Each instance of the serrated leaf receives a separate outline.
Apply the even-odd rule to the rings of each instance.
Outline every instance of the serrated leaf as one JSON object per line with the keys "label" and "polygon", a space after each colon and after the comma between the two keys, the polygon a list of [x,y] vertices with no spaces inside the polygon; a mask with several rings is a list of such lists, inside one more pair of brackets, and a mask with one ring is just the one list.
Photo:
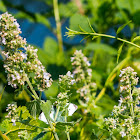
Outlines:
{"label": "serrated leaf", "polygon": [[132,23],[131,19],[130,21],[124,24],[117,29],[116,36],[123,30],[125,26],[127,26],[131,21]]}
{"label": "serrated leaf", "polygon": [[40,106],[40,101],[38,100],[34,100],[26,103],[27,108],[32,116],[35,117],[37,116],[35,115],[39,115],[41,111]]}
{"label": "serrated leaf", "polygon": [[25,106],[21,106],[23,107],[18,107],[16,111],[18,112],[18,116],[21,116],[22,119],[19,120],[21,120],[20,122],[16,122],[16,123],[15,127],[12,122],[11,124],[11,120],[5,119],[2,123],[1,125],[2,127],[7,129],[6,133],[4,134],[7,135],[10,139],[19,140],[18,133],[20,131],[28,130],[26,131],[30,132],[34,132],[34,131],[38,125],[38,122],[31,116],[29,112]]}
{"label": "serrated leaf", "polygon": [[47,100],[46,102],[40,104],[41,109],[43,112],[46,118],[46,119],[50,119],[50,114],[52,105],[51,101]]}
{"label": "serrated leaf", "polygon": [[117,63],[118,63],[120,55],[122,51],[122,49],[124,45],[124,43],[119,47],[117,57]]}
{"label": "serrated leaf", "polygon": [[47,132],[45,131],[46,132],[42,132],[36,136],[33,140],[37,140],[43,137]]}
{"label": "serrated leaf", "polygon": [[111,55],[116,55],[117,53],[116,49],[115,49],[110,46],[106,44],[96,43],[88,43],[88,44],[85,48],[85,50],[95,50],[93,51],[97,50],[101,50]]}

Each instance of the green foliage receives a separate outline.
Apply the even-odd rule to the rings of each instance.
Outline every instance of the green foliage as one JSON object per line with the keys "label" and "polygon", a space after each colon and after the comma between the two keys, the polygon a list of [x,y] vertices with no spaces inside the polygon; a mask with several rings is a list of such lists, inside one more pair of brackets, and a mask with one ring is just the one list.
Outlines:
{"label": "green foliage", "polygon": [[40,106],[40,101],[38,100],[34,100],[26,103],[27,108],[32,116],[35,117],[39,115],[41,111]]}
{"label": "green foliage", "polygon": [[[24,106],[20,107],[17,108],[18,114],[20,117],[20,121],[18,122],[16,122],[16,126],[14,126],[11,122],[11,120],[6,119],[2,122],[1,126],[4,128],[6,128],[6,130],[5,135],[6,135],[11,139],[19,140],[18,133],[19,132],[25,130],[27,130],[29,134],[30,133],[36,133],[36,126],[38,126],[38,124],[36,120],[34,119],[33,118],[30,114],[26,107]],[[21,113],[22,111],[22,115]],[[5,129],[4,130],[5,132]]]}
{"label": "green foliage", "polygon": [[[104,129],[104,118],[108,116],[112,110],[113,106],[117,104],[119,95],[118,83],[120,78],[118,77],[120,69],[129,65],[133,67],[140,77],[140,60],[139,55],[140,35],[139,37],[140,15],[139,0],[94,0],[95,1],[89,0],[85,1],[81,0],[73,0],[71,1],[59,1],[58,5],[62,30],[64,30],[65,21],[69,21],[69,35],[72,36],[80,35],[81,39],[81,42],[75,43],[71,41],[63,40],[63,52],[60,52],[58,48],[59,44],[54,38],[46,36],[42,48],[35,46],[38,50],[38,55],[39,59],[48,71],[52,74],[52,78],[55,79],[51,87],[44,91],[48,101],[46,102],[35,100],[28,102],[26,101],[32,100],[28,94],[28,100],[26,97],[28,93],[23,92],[19,96],[15,97],[15,90],[6,85],[6,76],[3,68],[0,72],[0,93],[2,93],[3,88],[6,87],[2,95],[0,94],[1,101],[0,102],[0,121],[4,120],[0,126],[0,138],[5,135],[11,139],[18,139],[18,132],[27,130],[30,138],[35,140],[40,139],[49,140],[54,138],[53,133],[55,127],[60,139],[67,139],[65,132],[68,130],[71,139],[89,140],[96,139],[104,140],[105,139],[111,140],[112,139],[126,139],[118,136],[118,132],[114,131],[114,136],[110,136],[108,130]],[[72,117],[67,117],[67,122],[65,122],[65,111],[62,109],[67,109],[66,105],[59,110],[58,111],[57,99],[57,94],[59,94],[58,75],[65,74],[68,70],[72,70],[70,58],[76,49],[80,50],[81,49],[88,58],[91,64],[90,68],[92,69],[92,82],[96,82],[97,86],[97,93],[94,99],[91,95],[89,103],[85,103],[77,92],[77,86],[75,85],[73,85],[69,92],[70,92],[69,100],[78,106],[78,110],[74,113]],[[21,2],[20,4],[16,4],[11,0],[0,0],[0,11],[5,12],[10,9],[10,11],[15,10],[14,16],[22,22],[26,19],[33,24],[39,25],[42,24],[51,31],[54,36],[57,36],[56,29],[51,19],[54,18],[53,0],[36,0],[36,2],[41,2],[49,8],[40,12],[30,12],[33,11],[26,7],[29,2]],[[16,101],[18,106],[27,104],[27,109],[24,107],[19,107],[18,111],[21,118],[19,122],[17,122],[15,127],[11,121],[4,118],[7,113],[5,111],[7,104]],[[40,120],[34,118],[38,118],[40,111],[43,111],[47,119],[51,120],[52,126]],[[126,119],[126,115],[120,115],[120,119]],[[2,69],[3,61],[0,61],[0,66]],[[34,83],[34,75],[30,74]],[[80,87],[86,86],[83,84],[77,85]],[[53,113],[53,120],[50,116],[50,113]],[[120,26],[116,32],[114,32],[118,26]],[[55,116],[57,116],[55,122],[53,121]],[[79,121],[75,121],[80,118],[83,118]],[[43,8],[38,5],[38,9]],[[29,32],[30,27],[26,30]],[[48,36],[48,33],[44,34]],[[132,21],[130,25],[130,21]],[[27,83],[26,86],[28,88]]]}
{"label": "green foliage", "polygon": [[108,54],[112,55],[116,55],[117,53],[117,51],[113,48],[110,46],[106,44],[96,43],[90,43],[86,46],[85,50],[96,51],[103,51]]}
{"label": "green foliage", "polygon": [[49,101],[43,102],[42,102],[40,106],[42,111],[43,111],[45,116],[47,120],[50,120],[50,114],[51,108],[52,106],[51,101],[47,100]]}
{"label": "green foliage", "polygon": [[91,28],[89,27],[89,23],[86,16],[85,16],[78,14],[74,14],[70,19],[70,24],[69,28],[73,30],[80,31],[80,27],[81,28],[85,31],[90,32],[92,32]]}

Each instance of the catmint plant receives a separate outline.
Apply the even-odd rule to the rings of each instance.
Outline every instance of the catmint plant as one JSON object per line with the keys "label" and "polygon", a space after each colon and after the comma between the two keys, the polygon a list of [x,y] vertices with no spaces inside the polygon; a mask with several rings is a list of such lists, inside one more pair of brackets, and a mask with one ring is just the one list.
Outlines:
{"label": "catmint plant", "polygon": [[92,82],[92,70],[90,67],[89,69],[90,63],[87,58],[88,57],[85,57],[81,50],[76,50],[73,56],[72,58],[71,56],[71,60],[73,68],[73,72],[74,78],[76,82],[77,87],[77,91],[75,91],[79,94],[80,94],[81,101],[86,103],[90,102],[89,103],[93,102],[91,103],[95,104],[93,103],[95,98],[96,92],[95,93],[96,89],[96,83]]}
{"label": "catmint plant", "polygon": [[[51,86],[52,80],[50,77],[51,76],[50,74],[46,72],[45,68],[39,60],[37,54],[37,49],[34,49],[34,47],[26,44],[26,39],[23,39],[19,34],[21,33],[20,26],[11,14],[9,14],[6,12],[0,16],[0,37],[1,45],[4,46],[4,50],[2,52],[5,57],[4,63],[4,67],[7,74],[8,85],[10,85],[15,88],[19,88],[23,89],[27,83],[29,85],[31,90],[32,90],[31,83],[36,90],[41,91],[45,90],[46,89]],[[38,98],[36,94],[32,91],[36,99],[37,98]]]}
{"label": "catmint plant", "polygon": [[122,70],[121,71],[120,78],[121,76],[120,85],[120,95],[119,104],[114,106],[112,113],[109,118],[105,118],[105,124],[112,137],[113,135],[114,134],[119,133],[119,134],[122,138],[129,139],[139,140],[140,134],[140,106],[139,108],[140,100],[140,88],[135,87],[138,83],[138,77],[136,77],[136,73],[137,74],[131,67],[128,67]]}
{"label": "catmint plant", "polygon": [[[59,81],[58,86],[59,84],[59,93],[53,104],[53,101],[47,100],[46,102],[41,99],[35,91],[40,91],[40,93],[50,87],[52,83],[51,74],[47,73],[45,68],[42,64],[38,58],[37,53],[38,50],[33,47],[34,46],[27,45],[26,40],[21,37],[20,34],[21,33],[20,26],[11,14],[5,13],[0,16],[0,43],[3,47],[2,54],[5,56],[4,63],[5,72],[7,73],[7,78],[8,84],[15,88],[19,91],[25,90],[33,97],[33,101],[27,102],[27,109],[25,106],[19,107],[15,104],[8,104],[6,111],[9,111],[5,121],[3,123],[3,127],[9,126],[5,124],[6,120],[10,123],[12,122],[12,126],[9,127],[12,129],[17,128],[18,134],[15,135],[21,139],[32,139],[34,135],[32,135],[32,131],[37,130],[36,135],[37,139],[41,135],[42,138],[48,131],[54,134],[54,139],[59,140],[58,133],[57,135],[56,129],[62,127],[66,134],[68,139],[70,139],[69,130],[75,123],[73,122],[67,122],[67,117],[72,115],[76,110],[77,106],[69,102],[69,98],[72,93],[70,91],[71,86],[76,83],[73,75],[69,70],[66,75],[60,75]],[[11,132],[6,132],[7,135],[13,137]],[[43,121],[47,124],[45,125],[39,121]],[[30,128],[31,133],[29,133],[28,129],[25,128]],[[20,128],[21,125],[23,127],[21,132]]]}

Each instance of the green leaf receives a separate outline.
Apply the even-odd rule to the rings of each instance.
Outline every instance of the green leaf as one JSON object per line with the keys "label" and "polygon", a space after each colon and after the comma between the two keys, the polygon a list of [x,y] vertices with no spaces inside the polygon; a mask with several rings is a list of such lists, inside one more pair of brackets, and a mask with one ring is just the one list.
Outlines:
{"label": "green leaf", "polygon": [[125,26],[132,22],[131,19],[130,21],[125,24],[124,24],[117,29],[116,36],[122,31]]}
{"label": "green leaf", "polygon": [[124,41],[123,44],[119,47],[117,57],[117,63],[118,63],[120,55],[122,51],[123,45],[124,47]]}
{"label": "green leaf", "polygon": [[52,104],[51,101],[47,100],[47,101],[43,103],[43,101],[40,106],[41,106],[41,110],[42,110],[47,120],[50,119],[50,115],[51,109]]}
{"label": "green leaf", "polygon": [[47,128],[49,127],[49,124],[46,124],[45,122],[38,119],[37,121],[38,121],[40,127]]}
{"label": "green leaf", "polygon": [[87,17],[79,14],[74,14],[70,19],[70,27],[69,28],[76,31],[81,31],[81,29],[87,32],[93,32],[90,27],[88,22]]}
{"label": "green leaf", "polygon": [[29,112],[25,106],[21,106],[23,107],[18,107],[16,111],[18,112],[18,116],[20,116],[21,120],[20,118],[20,122],[16,122],[16,126],[13,125],[13,123],[11,123],[11,120],[7,119],[4,120],[1,125],[3,128],[7,129],[6,133],[4,134],[7,135],[10,139],[19,140],[18,133],[19,131],[23,131],[26,130],[30,133],[34,133],[34,132],[38,125],[38,122],[31,116]]}
{"label": "green leaf", "polygon": [[131,10],[139,10],[139,3],[140,1],[138,0],[128,0],[130,1],[126,0],[116,0],[116,2],[117,6],[121,9],[126,9],[131,12],[133,11]]}
{"label": "green leaf", "polygon": [[33,140],[37,140],[43,137],[47,132],[45,131],[46,132],[42,132],[36,136]]}
{"label": "green leaf", "polygon": [[51,37],[47,37],[44,42],[43,48],[46,54],[47,60],[49,63],[53,64],[57,62],[56,57],[58,53],[58,45],[56,41],[52,38]]}
{"label": "green leaf", "polygon": [[16,18],[27,19],[31,22],[35,22],[34,21],[33,17],[28,14],[24,12],[20,12],[22,11],[18,12],[13,16]]}
{"label": "green leaf", "polygon": [[111,55],[116,55],[117,53],[116,49],[115,49],[110,46],[106,44],[96,43],[89,43],[85,48],[85,50],[93,50],[91,51],[101,50]]}
{"label": "green leaf", "polygon": [[48,19],[46,18],[47,17],[40,14],[36,13],[35,15],[36,19],[37,22],[43,24],[47,27],[50,28],[50,23]]}
{"label": "green leaf", "polygon": [[50,88],[49,89],[44,91],[47,98],[48,99],[50,99],[50,97],[56,97],[56,96],[58,93],[58,83],[57,82],[53,82]]}
{"label": "green leaf", "polygon": [[59,6],[59,11],[60,17],[69,17],[73,15],[73,13],[77,13],[78,9],[78,8],[75,4],[75,3],[71,1],[70,3],[70,1],[67,3],[60,3]]}
{"label": "green leaf", "polygon": [[1,125],[0,127],[0,131],[2,132],[6,132],[7,130],[7,129],[2,127]]}
{"label": "green leaf", "polygon": [[26,103],[27,108],[32,116],[35,117],[37,116],[35,115],[39,115],[41,110],[40,107],[40,101],[38,100],[34,100]]}
{"label": "green leaf", "polygon": [[0,11],[5,12],[7,11],[7,9],[3,2],[1,0],[0,3]]}
{"label": "green leaf", "polygon": [[41,61],[43,65],[47,65],[48,64],[48,60],[47,62],[48,58],[45,51],[43,49],[33,46],[38,49],[38,52],[37,52],[39,60]]}
{"label": "green leaf", "polygon": [[74,122],[57,122],[56,124],[56,128],[61,129],[59,130],[63,130],[67,127],[65,126],[70,126],[70,127],[74,126]]}

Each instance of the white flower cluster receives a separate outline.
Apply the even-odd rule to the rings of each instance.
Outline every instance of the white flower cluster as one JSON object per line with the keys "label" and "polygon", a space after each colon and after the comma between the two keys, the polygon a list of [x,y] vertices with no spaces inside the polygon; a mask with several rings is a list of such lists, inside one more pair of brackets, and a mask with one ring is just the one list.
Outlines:
{"label": "white flower cluster", "polygon": [[37,49],[34,49],[34,47],[29,45],[26,48],[26,39],[24,39],[19,35],[21,32],[19,25],[12,15],[7,13],[0,15],[0,44],[4,46],[4,50],[2,52],[6,58],[4,62],[4,67],[7,74],[8,84],[15,88],[19,87],[19,88],[25,85],[27,76],[32,81],[34,81],[32,85],[38,89],[38,90],[42,91],[47,88],[51,86],[52,82],[52,79],[49,77],[51,76],[50,74],[46,72],[45,68],[42,64],[38,59],[37,53]]}
{"label": "white flower cluster", "polygon": [[73,74],[72,75],[70,71],[69,71],[65,74],[67,75],[60,75],[59,78],[59,83],[60,91],[63,92],[64,91],[65,93],[68,89],[69,90],[70,87],[75,83],[77,82],[75,80]]}
{"label": "white flower cluster", "polygon": [[28,130],[23,130],[25,131],[19,131],[18,133],[18,137],[21,139],[26,140],[30,140],[31,138],[30,134],[26,131]]}
{"label": "white flower cluster", "polygon": [[80,94],[81,98],[86,102],[88,102],[92,95],[93,98],[94,97],[96,93],[95,94],[96,88],[96,83],[94,83],[91,81],[92,75],[92,69],[89,68],[90,64],[87,58],[88,57],[85,57],[81,50],[76,50],[73,57],[71,57],[71,60],[73,68],[73,73],[75,80],[76,78],[76,83],[78,87],[77,91],[76,92]]}
{"label": "white flower cluster", "polygon": [[130,91],[131,90],[131,86],[133,86],[137,85],[138,81],[139,78],[137,77],[136,76],[137,73],[135,72],[134,71],[131,67],[128,67],[126,68],[122,70],[121,69],[121,74],[118,76],[122,77],[120,81],[121,85],[120,88],[120,92],[124,93],[123,92],[125,93]]}
{"label": "white flower cluster", "polygon": [[90,65],[89,60],[88,62],[87,57],[85,57],[81,50],[77,51],[79,50],[76,50],[73,57],[71,57],[71,60],[73,67],[74,70],[73,71],[74,76],[76,80],[76,82],[80,82],[84,80],[89,81],[91,80],[92,74],[91,75],[92,71],[90,68],[88,68]]}
{"label": "white flower cluster", "polygon": [[[127,137],[127,136],[131,139],[135,139],[136,137],[140,135],[140,131],[139,133],[140,127],[140,105],[139,107],[140,99],[140,88],[136,88],[135,86],[137,85],[138,81],[138,77],[136,77],[137,73],[130,67],[127,67],[121,71],[120,78],[121,76],[120,85],[120,93],[121,93],[119,102],[118,106],[114,106],[111,116],[105,119],[105,123],[107,128],[110,132],[112,135],[113,133],[113,132],[117,130],[121,136],[122,137]],[[115,122],[113,126],[113,121],[111,120],[117,120],[116,123]]]}
{"label": "white flower cluster", "polygon": [[8,104],[8,106],[6,110],[7,112],[8,110],[8,115],[5,117],[11,119],[11,120],[13,123],[13,125],[16,125],[16,123],[15,123],[18,118],[19,118],[16,110],[17,109],[17,105],[14,103],[12,104]]}

